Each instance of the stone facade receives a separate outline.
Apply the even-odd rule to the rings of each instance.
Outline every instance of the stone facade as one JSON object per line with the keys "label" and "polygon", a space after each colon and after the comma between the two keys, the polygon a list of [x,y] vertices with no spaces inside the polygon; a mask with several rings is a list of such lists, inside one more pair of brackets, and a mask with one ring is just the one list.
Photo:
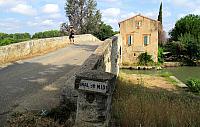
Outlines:
{"label": "stone facade", "polygon": [[137,59],[140,54],[146,52],[151,55],[154,62],[157,62],[158,60],[157,56],[158,54],[158,50],[159,32],[162,28],[162,26],[159,21],[157,21],[141,15],[137,15],[129,19],[123,21],[119,23],[120,29],[120,34],[122,38],[123,47],[122,50],[122,58],[123,62],[133,63],[137,63],[138,61],[138,59]]}
{"label": "stone facade", "polygon": [[[32,40],[18,43],[0,47],[0,64],[11,62],[26,58],[38,55],[41,55],[65,46],[69,44],[70,44],[68,35],[63,37],[48,38],[44,39]],[[97,38],[92,35],[88,34],[84,34],[86,35],[76,35],[75,38],[75,42],[77,43],[87,41],[91,42],[98,41],[99,41]]]}

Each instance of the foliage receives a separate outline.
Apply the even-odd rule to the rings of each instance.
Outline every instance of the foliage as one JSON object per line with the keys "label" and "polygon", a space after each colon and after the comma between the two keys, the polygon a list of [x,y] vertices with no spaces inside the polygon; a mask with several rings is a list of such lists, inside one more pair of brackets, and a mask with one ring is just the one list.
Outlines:
{"label": "foliage", "polygon": [[189,14],[191,15],[188,15],[182,18],[176,22],[175,26],[171,31],[169,34],[170,34],[171,38],[171,40],[176,41],[177,41],[180,39],[178,38],[184,35],[189,33],[195,37],[196,38],[200,37],[199,36],[200,30],[200,15],[195,15]]}
{"label": "foliage", "polygon": [[194,61],[200,59],[200,36],[197,38],[195,38],[195,36],[189,33],[190,34],[186,33],[180,37],[179,36],[179,40],[184,46],[183,54],[186,56],[186,60],[189,60]]}
{"label": "foliage", "polygon": [[111,37],[117,33],[113,31],[111,26],[110,25],[106,25],[106,24],[102,22],[100,25],[99,31],[94,34],[94,36],[96,36],[98,38],[103,41],[104,40],[110,37]]}
{"label": "foliage", "polygon": [[150,54],[149,56],[147,52],[144,53],[140,54],[138,57],[139,61],[139,65],[148,65],[148,64],[153,62],[152,57]]}
{"label": "foliage", "polygon": [[170,51],[176,58],[178,61],[183,59],[180,57],[183,56],[184,47],[183,43],[179,42],[181,41],[175,41],[177,42],[174,41],[172,42],[168,42],[165,46],[166,51]]}
{"label": "foliage", "polygon": [[7,44],[17,43],[23,41],[29,40],[31,37],[32,36],[28,33],[18,33],[12,34],[0,33],[0,46],[9,45]]}
{"label": "foliage", "polygon": [[96,9],[97,4],[95,0],[66,0],[66,1],[65,7],[66,15],[68,18],[70,25],[73,25],[75,30],[77,31],[75,32],[79,34],[83,34],[87,33],[92,34],[96,33],[99,29],[99,24],[101,24],[101,15],[100,11]]}
{"label": "foliage", "polygon": [[[55,30],[52,30],[48,31],[35,33],[32,37],[33,39],[37,38],[38,39],[45,38],[58,37],[63,36],[63,32],[62,34],[61,31]],[[65,34],[65,33],[64,32],[64,34]]]}
{"label": "foliage", "polygon": [[158,50],[158,62],[160,63],[164,63],[164,57],[163,53],[163,51],[164,53],[163,48],[159,47]]}
{"label": "foliage", "polygon": [[128,78],[127,74],[124,75],[120,74],[117,83],[115,91],[113,96],[112,111],[112,116],[116,121],[117,125],[115,126],[130,127],[140,126],[145,127],[158,127],[162,126],[171,127],[182,126],[180,127],[189,126],[196,126],[200,125],[200,103],[199,96],[189,94],[184,91],[169,91],[161,88],[153,87],[150,88],[142,85],[139,85],[132,80]]}
{"label": "foliage", "polygon": [[188,80],[186,84],[188,87],[192,92],[196,92],[200,93],[200,80],[196,79],[191,79],[189,80]]}
{"label": "foliage", "polygon": [[61,35],[63,36],[68,35],[69,27],[68,23],[62,23],[60,29]]}
{"label": "foliage", "polygon": [[185,62],[189,65],[195,65],[195,61],[199,60],[200,58],[200,20],[200,16],[198,15],[194,15],[190,14],[182,18],[176,22],[175,26],[170,33],[171,38],[170,39],[171,42],[165,45],[166,49],[172,53],[177,59],[178,60]]}
{"label": "foliage", "polygon": [[162,25],[162,2],[161,2],[159,11],[158,20],[158,22],[159,20]]}

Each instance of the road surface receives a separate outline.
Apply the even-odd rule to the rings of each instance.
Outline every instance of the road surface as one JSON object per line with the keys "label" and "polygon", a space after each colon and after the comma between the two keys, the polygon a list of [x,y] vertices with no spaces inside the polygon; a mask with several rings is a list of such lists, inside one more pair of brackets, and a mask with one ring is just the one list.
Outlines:
{"label": "road surface", "polygon": [[3,126],[9,113],[13,111],[34,110],[38,110],[51,108],[59,103],[59,96],[60,90],[63,86],[67,86],[67,81],[78,69],[83,63],[95,50],[101,43],[99,42],[86,42],[73,45],[69,45],[66,47],[42,56],[35,57],[30,59],[24,60],[19,61],[5,67],[0,67],[0,126]]}

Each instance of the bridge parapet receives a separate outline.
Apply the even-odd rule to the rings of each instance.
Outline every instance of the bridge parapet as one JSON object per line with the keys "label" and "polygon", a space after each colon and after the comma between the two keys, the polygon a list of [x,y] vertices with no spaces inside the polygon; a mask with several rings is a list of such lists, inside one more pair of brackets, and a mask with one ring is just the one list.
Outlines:
{"label": "bridge parapet", "polygon": [[[69,44],[70,44],[68,36],[64,36],[62,37],[58,37],[42,39],[32,40],[27,41],[18,43],[12,44],[5,46],[0,46],[0,64],[11,62],[38,55],[41,55],[55,50],[59,48],[61,48]],[[75,40],[77,43],[82,42],[87,42],[85,41],[92,42],[99,41],[97,38],[90,34],[87,34],[83,35],[77,35],[75,36]]]}
{"label": "bridge parapet", "polygon": [[104,43],[96,49],[96,50],[85,62],[82,66],[80,70],[76,75],[75,88],[78,92],[77,107],[76,122],[76,126],[81,127],[86,127],[84,126],[91,127],[105,127],[109,125],[110,118],[111,106],[112,95],[115,88],[115,81],[117,76],[119,72],[119,66],[121,59],[120,48],[121,50],[121,40],[119,35],[117,35],[104,41]]}

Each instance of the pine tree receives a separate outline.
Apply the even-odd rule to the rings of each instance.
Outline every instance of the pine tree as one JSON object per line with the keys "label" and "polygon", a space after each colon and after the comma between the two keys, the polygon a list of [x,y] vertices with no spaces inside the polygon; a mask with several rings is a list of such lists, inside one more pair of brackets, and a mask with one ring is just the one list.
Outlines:
{"label": "pine tree", "polygon": [[162,25],[162,2],[161,2],[159,11],[158,20],[158,22],[159,20]]}

